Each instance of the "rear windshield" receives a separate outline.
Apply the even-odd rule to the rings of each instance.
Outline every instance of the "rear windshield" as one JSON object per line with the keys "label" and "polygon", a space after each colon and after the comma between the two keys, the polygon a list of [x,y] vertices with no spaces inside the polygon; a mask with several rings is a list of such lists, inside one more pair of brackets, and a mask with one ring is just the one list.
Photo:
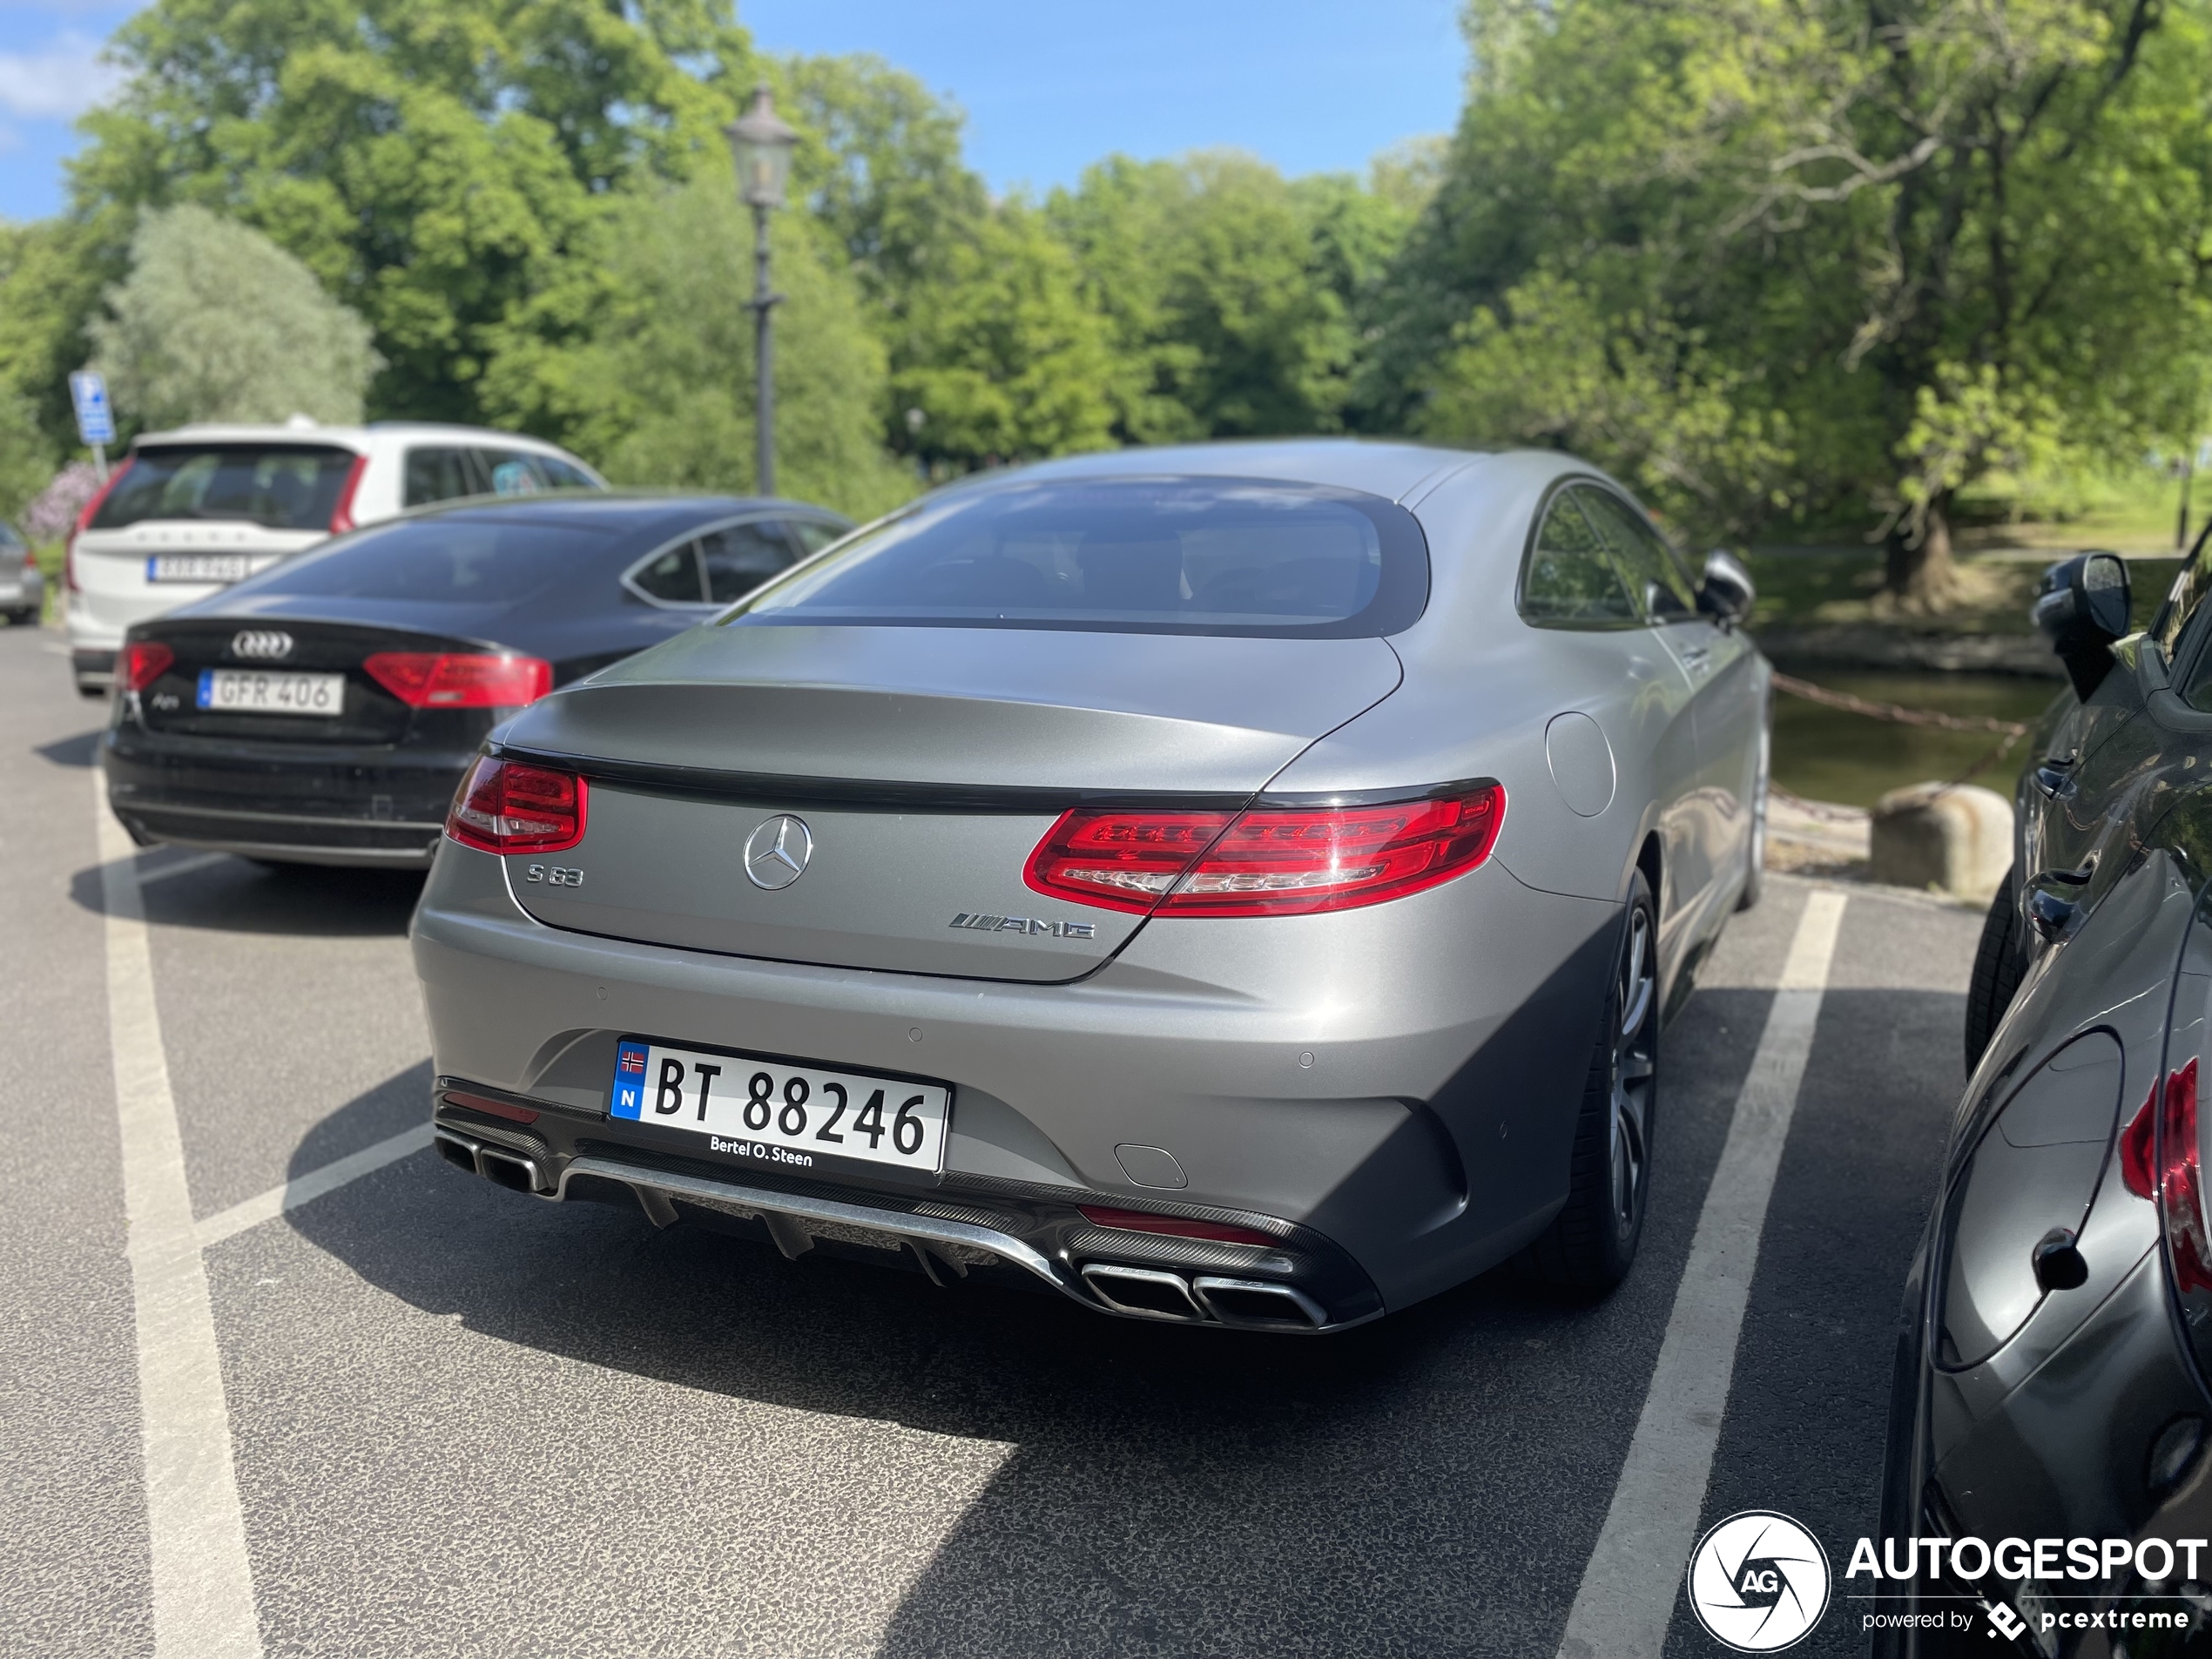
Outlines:
{"label": "rear windshield", "polygon": [[278,529],[327,529],[356,456],[350,451],[325,447],[271,444],[226,444],[141,448],[106,496],[91,521],[91,529],[117,529],[150,519],[244,521]]}
{"label": "rear windshield", "polygon": [[725,622],[739,624],[922,625],[1278,637],[1359,637],[1398,632],[1420,616],[1429,586],[1426,544],[1412,515],[1381,498],[1343,489],[1228,478],[1141,477],[1055,482],[952,492],[909,510],[762,589]]}
{"label": "rear windshield", "polygon": [[[227,590],[226,598],[250,594],[520,606],[556,584],[585,575],[617,546],[617,537],[606,530],[472,516],[448,516],[371,528],[295,556]],[[609,570],[610,600],[615,572]]]}

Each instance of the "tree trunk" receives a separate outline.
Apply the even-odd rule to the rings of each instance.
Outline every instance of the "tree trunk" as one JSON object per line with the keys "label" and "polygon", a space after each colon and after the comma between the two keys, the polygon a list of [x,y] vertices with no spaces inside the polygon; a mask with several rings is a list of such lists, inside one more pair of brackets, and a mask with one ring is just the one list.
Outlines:
{"label": "tree trunk", "polygon": [[1959,584],[1957,568],[1953,559],[1948,514],[1952,496],[1946,491],[1930,502],[1917,536],[1905,523],[1899,523],[1888,537],[1884,590],[1901,609],[1923,613],[1943,610],[1954,597]]}

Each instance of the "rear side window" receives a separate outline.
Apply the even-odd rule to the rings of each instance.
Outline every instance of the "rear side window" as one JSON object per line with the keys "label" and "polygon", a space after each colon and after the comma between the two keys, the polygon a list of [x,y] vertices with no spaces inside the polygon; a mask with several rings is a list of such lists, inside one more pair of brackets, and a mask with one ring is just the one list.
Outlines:
{"label": "rear side window", "polygon": [[1580,485],[1573,492],[1590,520],[1616,555],[1647,615],[1664,621],[1696,615],[1695,590],[1669,547],[1640,511],[1608,491]]}
{"label": "rear side window", "polygon": [[790,527],[800,544],[803,553],[808,556],[819,551],[846,533],[851,526],[804,519],[792,521]]}
{"label": "rear side window", "polygon": [[327,529],[356,457],[348,450],[317,446],[264,444],[146,447],[135,452],[130,467],[102,502],[90,528],[117,529],[154,519],[247,522],[278,529]]}
{"label": "rear side window", "polygon": [[1553,499],[1529,552],[1522,580],[1520,608],[1523,619],[1541,626],[1615,627],[1634,625],[1642,621],[1642,608],[1633,596],[1610,547],[1590,523],[1578,498],[1581,491],[1561,490]]}
{"label": "rear side window", "polygon": [[711,600],[717,603],[735,602],[795,562],[798,551],[779,520],[752,520],[711,530],[698,539]]}
{"label": "rear side window", "polygon": [[698,563],[696,541],[688,540],[650,558],[630,572],[627,580],[640,591],[654,600],[671,604],[698,604],[705,602]]}
{"label": "rear side window", "polygon": [[526,451],[481,448],[475,452],[492,494],[502,496],[529,495],[553,489],[597,489],[601,487],[580,469],[560,458]]}
{"label": "rear side window", "polygon": [[520,606],[558,583],[588,578],[605,558],[616,540],[609,531],[530,520],[485,516],[462,512],[376,526],[295,556],[227,590],[232,597],[257,594]]}
{"label": "rear side window", "polygon": [[404,476],[404,505],[412,508],[481,493],[482,487],[475,482],[469,452],[458,447],[414,448],[406,453]]}
{"label": "rear side window", "polygon": [[1400,631],[1419,617],[1429,592],[1426,543],[1410,512],[1363,492],[1257,480],[1168,476],[1066,481],[955,489],[926,501],[765,589],[727,619],[728,623],[947,626],[1295,637],[1369,637]]}

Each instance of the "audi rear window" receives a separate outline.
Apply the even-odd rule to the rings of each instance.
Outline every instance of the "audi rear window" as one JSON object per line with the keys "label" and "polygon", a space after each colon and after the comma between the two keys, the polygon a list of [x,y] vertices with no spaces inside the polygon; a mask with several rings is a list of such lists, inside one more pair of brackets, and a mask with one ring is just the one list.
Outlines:
{"label": "audi rear window", "polygon": [[[473,516],[436,516],[376,526],[302,553],[228,590],[228,597],[253,594],[514,605],[523,604],[559,583],[590,577],[618,539],[609,530]],[[613,577],[607,581],[611,601]]]}
{"label": "audi rear window", "polygon": [[145,520],[169,519],[248,522],[277,530],[327,529],[356,458],[349,450],[320,446],[266,444],[225,444],[142,448],[101,503],[89,527],[95,529],[120,529]]}
{"label": "audi rear window", "polygon": [[1384,499],[1346,489],[1236,478],[1170,476],[1082,480],[957,490],[923,502],[762,589],[725,619],[725,624],[916,625],[1270,637],[1364,637],[1401,631],[1420,615],[1429,590],[1426,542],[1412,514]]}

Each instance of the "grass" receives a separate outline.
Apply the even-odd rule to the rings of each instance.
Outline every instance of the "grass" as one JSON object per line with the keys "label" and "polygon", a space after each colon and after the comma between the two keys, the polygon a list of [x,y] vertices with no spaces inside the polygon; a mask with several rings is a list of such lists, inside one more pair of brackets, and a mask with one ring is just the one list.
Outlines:
{"label": "grass", "polygon": [[[1885,562],[1880,550],[1753,548],[1745,556],[1759,593],[1750,624],[1753,633],[1770,629],[1858,625],[1939,635],[2023,634],[2033,631],[2028,613],[2042,571],[2054,558],[2075,550],[2076,543],[2031,550],[2016,547],[1964,553],[1958,556],[1963,592],[1960,603],[1937,616],[1899,615],[1878,600]],[[2168,550],[2157,556],[2128,555],[2135,624],[2141,627],[2161,602],[2180,564]]]}

